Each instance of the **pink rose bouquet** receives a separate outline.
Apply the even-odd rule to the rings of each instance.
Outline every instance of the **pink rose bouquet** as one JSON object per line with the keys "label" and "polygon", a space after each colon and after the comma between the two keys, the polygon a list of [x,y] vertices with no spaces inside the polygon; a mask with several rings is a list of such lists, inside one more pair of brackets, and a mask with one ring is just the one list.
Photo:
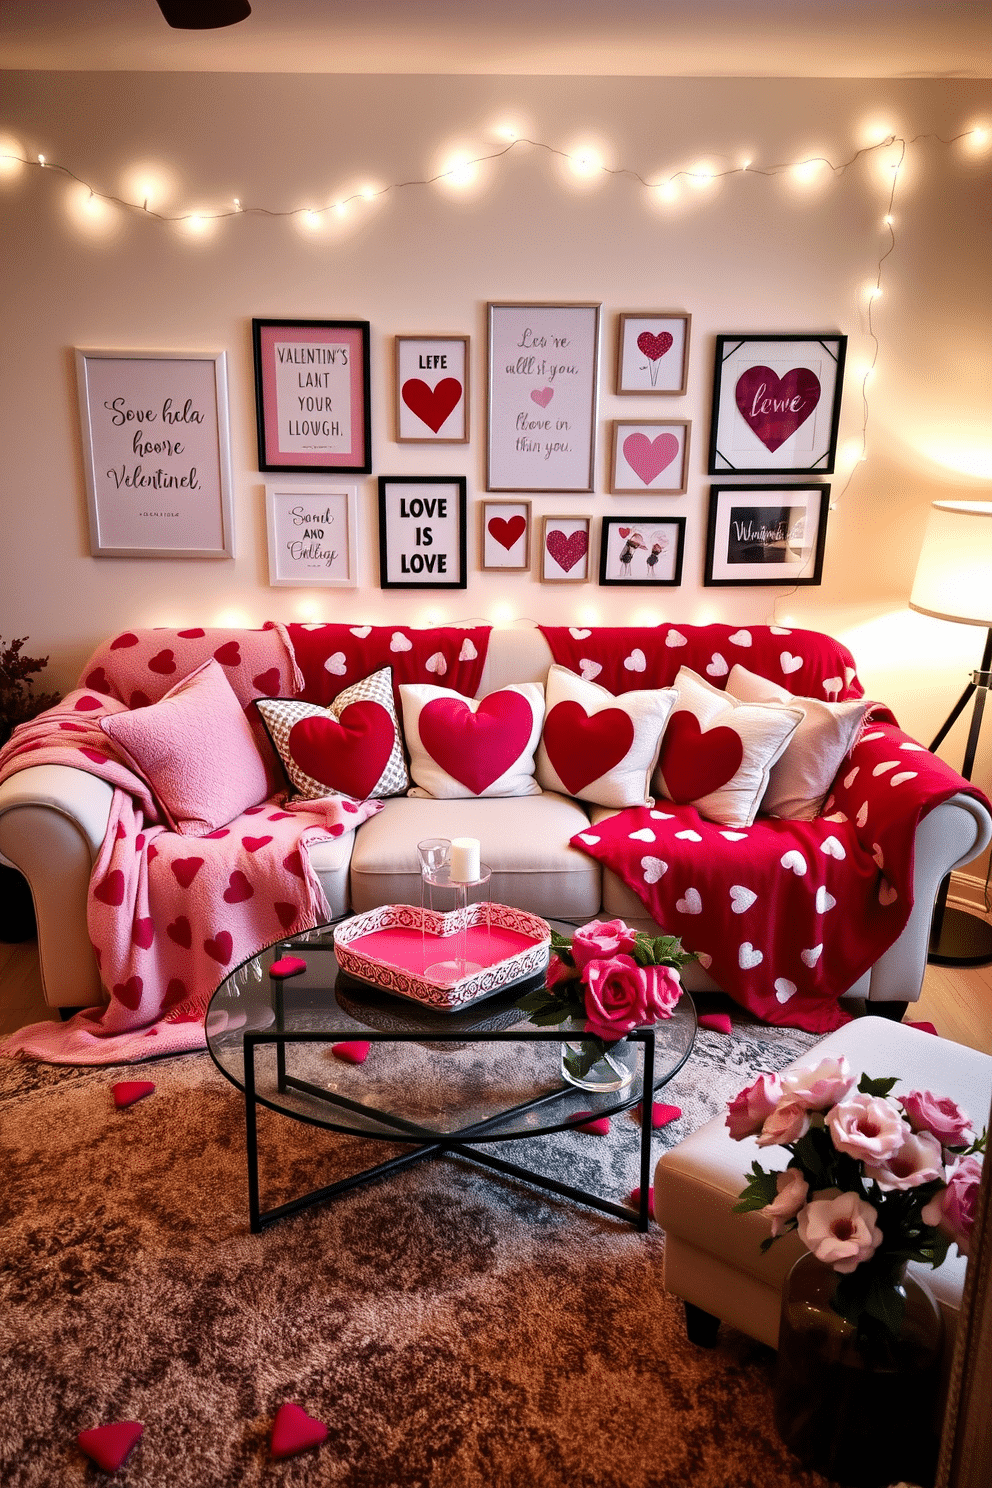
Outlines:
{"label": "pink rose bouquet", "polygon": [[581,1076],[635,1028],[649,1026],[671,1016],[682,992],[678,971],[696,956],[683,950],[679,937],[634,931],[619,919],[603,922],[594,920],[578,928],[570,939],[552,931],[552,951],[544,987],[520,999],[516,1006],[529,1013],[535,1024],[551,1025],[573,1020],[583,1025],[585,1034],[573,1073]]}
{"label": "pink rose bouquet", "polygon": [[880,1327],[896,1330],[899,1319],[891,1310],[891,1285],[909,1260],[940,1266],[952,1243],[966,1256],[975,1216],[986,1134],[976,1140],[969,1117],[951,1100],[922,1090],[893,1097],[894,1079],[855,1078],[842,1056],[782,1075],[762,1074],[728,1103],[727,1126],[733,1139],[753,1138],[759,1147],[782,1146],[790,1157],[785,1171],[768,1171],[756,1161],[735,1210],[760,1212],[771,1221],[771,1234],[762,1244],[763,1251],[783,1234],[797,1230],[808,1250],[839,1274],[832,1305],[862,1331]]}

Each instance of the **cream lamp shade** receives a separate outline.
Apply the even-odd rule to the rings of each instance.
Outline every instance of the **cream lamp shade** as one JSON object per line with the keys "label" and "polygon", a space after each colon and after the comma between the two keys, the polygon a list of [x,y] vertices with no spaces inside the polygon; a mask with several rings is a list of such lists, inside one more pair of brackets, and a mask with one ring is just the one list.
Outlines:
{"label": "cream lamp shade", "polygon": [[992,627],[992,502],[968,501],[938,501],[932,503],[909,604],[911,609],[948,621]]}

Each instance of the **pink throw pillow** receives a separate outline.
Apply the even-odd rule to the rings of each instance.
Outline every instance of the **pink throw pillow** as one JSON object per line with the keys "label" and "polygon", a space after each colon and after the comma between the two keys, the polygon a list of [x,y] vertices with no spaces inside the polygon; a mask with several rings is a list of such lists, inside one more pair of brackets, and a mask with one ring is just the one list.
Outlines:
{"label": "pink throw pillow", "polygon": [[149,782],[171,830],[189,836],[201,838],[267,798],[266,769],[243,710],[219,663],[213,658],[174,686],[157,704],[103,718],[100,725],[132,767]]}

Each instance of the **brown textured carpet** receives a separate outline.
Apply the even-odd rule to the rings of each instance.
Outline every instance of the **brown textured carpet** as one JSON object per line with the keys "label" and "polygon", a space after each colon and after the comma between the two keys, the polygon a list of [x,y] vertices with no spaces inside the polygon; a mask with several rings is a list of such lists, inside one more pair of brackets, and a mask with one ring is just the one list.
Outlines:
{"label": "brown textured carpet", "polygon": [[[752,1488],[823,1488],[825,1480],[800,1470],[776,1440],[770,1418],[772,1351],[725,1328],[715,1352],[696,1350],[685,1338],[680,1305],[661,1289],[662,1233],[645,1236],[604,1215],[453,1160],[430,1162],[252,1235],[247,1230],[242,1102],[205,1054],[123,1070],[72,1070],[0,1060],[0,1482],[7,1488],[55,1488],[109,1481],[160,1488],[224,1488],[228,1485],[346,1485],[355,1488]],[[807,1035],[764,1029],[738,1014],[732,1038],[702,1032],[693,1058],[661,1098],[684,1107],[683,1121],[658,1134],[659,1150],[699,1124],[758,1067],[781,1067],[812,1042]],[[269,1205],[383,1158],[385,1151],[262,1112],[263,1202]],[[606,1138],[580,1134],[533,1140],[508,1154],[623,1198],[637,1180],[637,1126],[625,1115]],[[78,1431],[122,1418],[144,1422],[145,1436],[111,1481],[89,1463],[74,1442]],[[274,1463],[267,1448],[273,1414],[288,1399],[329,1425],[327,1443],[296,1458]],[[117,1078],[155,1080],[156,1093],[125,1112],[114,1110],[109,1088]]]}

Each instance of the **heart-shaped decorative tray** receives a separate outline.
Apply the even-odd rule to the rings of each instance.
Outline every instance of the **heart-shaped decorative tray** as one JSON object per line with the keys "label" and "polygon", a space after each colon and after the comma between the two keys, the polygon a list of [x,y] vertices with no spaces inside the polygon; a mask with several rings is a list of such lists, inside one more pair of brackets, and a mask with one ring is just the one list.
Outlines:
{"label": "heart-shaped decorative tray", "polygon": [[445,914],[410,905],[386,905],[343,921],[334,928],[334,952],[342,970],[359,980],[442,1011],[455,1011],[545,970],[549,960],[551,931],[547,922],[531,913],[497,903],[479,903]]}

